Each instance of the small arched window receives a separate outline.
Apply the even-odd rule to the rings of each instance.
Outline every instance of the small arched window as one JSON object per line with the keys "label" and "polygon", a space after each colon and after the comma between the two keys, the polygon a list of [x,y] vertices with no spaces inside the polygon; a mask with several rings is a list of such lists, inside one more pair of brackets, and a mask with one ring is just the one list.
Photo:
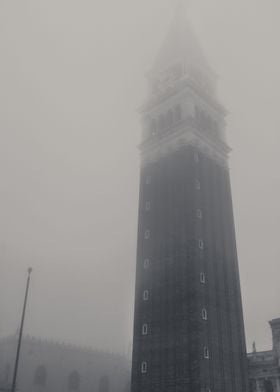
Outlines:
{"label": "small arched window", "polygon": [[207,283],[206,282],[205,274],[202,272],[200,274],[200,282],[203,284]]}
{"label": "small arched window", "polygon": [[144,260],[144,269],[147,270],[149,268],[150,264],[150,260],[148,258]]}
{"label": "small arched window", "polygon": [[203,250],[204,248],[204,243],[202,239],[199,239],[198,244],[200,250]]}
{"label": "small arched window", "polygon": [[147,362],[142,362],[141,365],[141,373],[143,374],[147,373]]}
{"label": "small arched window", "polygon": [[147,290],[146,289],[143,293],[143,299],[144,301],[148,301],[149,297],[149,291]]}
{"label": "small arched window", "polygon": [[202,318],[203,320],[207,320],[208,316],[207,315],[207,311],[204,307],[204,309],[202,309]]}
{"label": "small arched window", "polygon": [[204,349],[204,357],[205,359],[209,359],[210,357],[209,350],[207,346],[205,346]]}
{"label": "small arched window", "polygon": [[146,230],[145,233],[145,238],[146,240],[150,238],[150,230]]}
{"label": "small arched window", "polygon": [[34,385],[41,386],[45,386],[46,384],[47,376],[47,372],[45,366],[41,365],[37,367],[34,374]]}
{"label": "small arched window", "polygon": [[79,373],[75,370],[70,373],[68,379],[68,390],[75,391],[79,389],[80,383],[80,378]]}
{"label": "small arched window", "polygon": [[148,325],[147,324],[143,324],[142,329],[142,335],[147,335],[148,333]]}
{"label": "small arched window", "polygon": [[151,202],[149,201],[148,200],[145,204],[145,209],[146,211],[150,211],[151,207]]}
{"label": "small arched window", "polygon": [[105,375],[101,377],[99,383],[99,392],[109,392],[110,388],[110,384],[108,376]]}

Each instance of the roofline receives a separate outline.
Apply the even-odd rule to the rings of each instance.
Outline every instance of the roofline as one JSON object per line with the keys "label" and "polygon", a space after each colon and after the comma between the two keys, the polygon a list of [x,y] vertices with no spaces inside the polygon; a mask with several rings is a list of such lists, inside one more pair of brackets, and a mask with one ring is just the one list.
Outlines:
{"label": "roofline", "polygon": [[270,354],[274,354],[274,351],[272,350],[265,350],[267,351],[263,351],[251,352],[247,353],[247,357],[249,355],[262,355],[270,353]]}
{"label": "roofline", "polygon": [[[202,90],[191,80],[185,80],[180,88],[180,92],[189,87],[195,94],[199,94],[199,96],[202,92],[206,101],[213,109],[221,112],[225,118],[229,113],[225,107],[218,101],[213,97],[207,94]],[[167,101],[171,97],[179,92],[177,88],[173,91],[169,91],[156,98],[153,102],[149,97],[148,100],[142,104],[138,110],[138,114],[144,114],[145,112],[152,111],[154,107],[158,105],[161,102]]]}

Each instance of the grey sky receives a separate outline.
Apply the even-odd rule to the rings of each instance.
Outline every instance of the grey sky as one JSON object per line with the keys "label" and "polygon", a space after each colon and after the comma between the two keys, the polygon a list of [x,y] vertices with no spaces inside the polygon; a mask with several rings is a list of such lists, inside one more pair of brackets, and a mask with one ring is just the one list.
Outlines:
{"label": "grey sky", "polygon": [[[151,66],[171,22],[174,5],[171,0],[76,1],[72,0],[0,1],[0,103],[1,107],[0,126],[0,196],[0,336],[13,332],[18,325],[25,280],[25,270],[31,264],[34,268],[25,331],[35,335],[113,350],[124,350],[131,338],[133,305],[136,244],[139,164],[137,146],[140,136],[140,127],[137,109],[146,94],[145,74]],[[271,339],[267,320],[280,316],[279,276],[280,272],[279,230],[280,212],[279,142],[280,122],[279,112],[280,92],[279,16],[280,2],[275,0],[198,0],[188,2],[187,13],[212,67],[219,76],[219,97],[231,113],[228,118],[228,140],[233,149],[231,160],[231,172],[245,320],[248,347],[255,338],[259,349],[269,348]]]}

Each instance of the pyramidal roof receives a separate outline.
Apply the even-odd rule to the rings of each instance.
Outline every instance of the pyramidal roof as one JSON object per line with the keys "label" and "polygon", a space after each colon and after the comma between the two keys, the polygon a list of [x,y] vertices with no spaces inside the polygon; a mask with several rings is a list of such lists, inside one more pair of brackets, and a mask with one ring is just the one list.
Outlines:
{"label": "pyramidal roof", "polygon": [[155,61],[152,72],[160,72],[179,62],[183,62],[188,66],[196,67],[207,72],[207,73],[214,74],[208,63],[201,47],[186,17],[184,8],[181,2],[179,3],[175,17],[170,29]]}

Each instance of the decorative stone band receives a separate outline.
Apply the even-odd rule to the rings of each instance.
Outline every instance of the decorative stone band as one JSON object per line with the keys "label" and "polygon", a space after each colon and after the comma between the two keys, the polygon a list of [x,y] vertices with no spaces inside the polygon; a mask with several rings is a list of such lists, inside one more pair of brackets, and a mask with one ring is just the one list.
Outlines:
{"label": "decorative stone band", "polygon": [[151,137],[143,142],[139,147],[141,159],[141,166],[143,167],[159,160],[163,157],[169,155],[185,146],[193,146],[203,153],[219,163],[222,167],[228,168],[228,156],[231,150],[224,142],[215,138],[214,139],[199,131],[193,126],[190,124],[185,124],[182,128],[167,133],[160,137]]}

